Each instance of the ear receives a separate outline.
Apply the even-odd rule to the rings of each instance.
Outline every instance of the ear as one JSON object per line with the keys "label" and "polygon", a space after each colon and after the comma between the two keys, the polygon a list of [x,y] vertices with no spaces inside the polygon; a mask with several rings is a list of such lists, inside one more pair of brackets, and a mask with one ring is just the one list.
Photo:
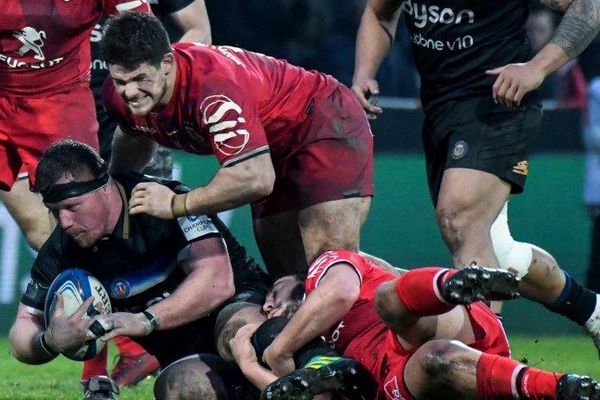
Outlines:
{"label": "ear", "polygon": [[175,65],[173,54],[174,53],[168,52],[170,53],[165,53],[162,59],[161,63],[161,67],[165,75],[169,75],[172,71]]}

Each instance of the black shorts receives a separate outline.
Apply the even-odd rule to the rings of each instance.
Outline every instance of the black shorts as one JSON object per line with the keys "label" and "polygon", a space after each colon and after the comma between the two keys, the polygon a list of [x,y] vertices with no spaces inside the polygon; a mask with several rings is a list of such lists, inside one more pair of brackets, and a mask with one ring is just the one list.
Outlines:
{"label": "black shorts", "polygon": [[260,267],[255,261],[247,262],[236,268],[234,265],[234,273],[235,295],[226,301],[215,311],[215,315],[227,306],[236,303],[250,303],[262,306],[266,298],[267,293],[271,285],[271,279]]}
{"label": "black shorts", "polygon": [[426,161],[429,190],[433,200],[436,205],[443,174],[447,168],[468,168],[487,172],[497,176],[511,185],[511,193],[519,193],[523,191],[528,170],[528,158],[531,146],[537,137],[541,126],[542,108],[535,99],[524,101],[518,109],[508,110],[495,103],[491,96],[471,99],[450,101],[426,116],[422,132]]}

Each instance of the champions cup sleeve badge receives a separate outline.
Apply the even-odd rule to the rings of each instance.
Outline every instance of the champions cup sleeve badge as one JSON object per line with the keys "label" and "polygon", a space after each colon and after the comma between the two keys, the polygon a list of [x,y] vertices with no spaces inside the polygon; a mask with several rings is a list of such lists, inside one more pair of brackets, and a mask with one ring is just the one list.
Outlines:
{"label": "champions cup sleeve badge", "polygon": [[467,153],[468,151],[468,146],[467,142],[461,140],[457,142],[456,142],[452,150],[451,157],[456,160],[463,158]]}

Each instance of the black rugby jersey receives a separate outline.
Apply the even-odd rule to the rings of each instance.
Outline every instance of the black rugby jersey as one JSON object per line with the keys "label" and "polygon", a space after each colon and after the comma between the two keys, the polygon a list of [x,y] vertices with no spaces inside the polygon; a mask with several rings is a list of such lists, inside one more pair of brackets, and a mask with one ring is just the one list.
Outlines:
{"label": "black rugby jersey", "polygon": [[56,276],[67,268],[80,268],[88,271],[102,282],[109,293],[114,312],[118,311],[139,312],[172,293],[186,276],[176,264],[178,253],[191,242],[208,237],[221,236],[225,241],[230,257],[236,286],[260,269],[254,259],[248,256],[244,247],[240,245],[224,224],[215,216],[200,216],[182,217],[175,220],[164,220],[144,214],[129,215],[127,206],[133,186],[142,181],[159,181],[179,193],[190,190],[178,182],[152,178],[135,173],[128,173],[112,177],[125,193],[124,206],[120,219],[111,235],[98,241],[92,248],[80,248],[59,225],[38,253],[31,271],[31,278],[27,288],[21,299],[22,303],[42,312],[44,308],[44,301],[48,288]]}
{"label": "black rugby jersey", "polygon": [[423,107],[428,111],[448,100],[477,96],[491,96],[495,77],[486,76],[484,71],[511,63],[528,61],[531,57],[531,50],[525,29],[528,12],[528,0],[403,0],[401,7],[408,26],[415,63],[421,78],[421,95]]}

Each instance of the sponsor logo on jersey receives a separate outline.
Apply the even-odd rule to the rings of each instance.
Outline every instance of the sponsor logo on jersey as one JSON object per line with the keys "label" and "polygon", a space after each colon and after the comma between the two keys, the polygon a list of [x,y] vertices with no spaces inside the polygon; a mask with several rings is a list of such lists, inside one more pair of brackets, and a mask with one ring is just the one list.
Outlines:
{"label": "sponsor logo on jersey", "polygon": [[323,271],[323,269],[327,267],[332,263],[340,258],[336,252],[332,251],[329,251],[324,253],[320,256],[313,262],[309,268],[307,279],[313,278]]}
{"label": "sponsor logo on jersey", "polygon": [[384,390],[388,399],[393,400],[405,400],[401,394],[399,389],[397,376],[394,375],[389,381],[385,382],[384,386]]}
{"label": "sponsor logo on jersey", "polygon": [[203,122],[208,128],[215,146],[218,151],[227,156],[236,155],[243,151],[250,138],[250,133],[239,125],[243,124],[247,121],[241,116],[242,110],[240,106],[224,95],[212,95],[204,99],[199,107],[202,114]]}
{"label": "sponsor logo on jersey", "polygon": [[122,278],[118,278],[113,280],[110,286],[110,293],[111,297],[118,299],[123,299],[128,297],[131,292],[131,285],[126,279]]}
{"label": "sponsor logo on jersey", "polygon": [[424,28],[428,22],[435,24],[444,24],[448,25],[453,24],[467,23],[470,24],[474,23],[475,17],[475,13],[469,9],[463,9],[456,11],[451,8],[441,8],[436,5],[419,4],[418,2],[410,0],[406,0],[402,2],[402,10],[412,17],[414,25],[418,28]]}
{"label": "sponsor logo on jersey", "polygon": [[45,31],[41,30],[39,31],[34,28],[27,26],[18,31],[14,32],[13,36],[17,39],[23,44],[17,52],[22,56],[26,54],[31,51],[31,52],[35,53],[34,59],[41,61],[45,61],[45,56],[42,50],[46,36]]}
{"label": "sponsor logo on jersey", "polygon": [[124,129],[127,134],[135,136],[138,135],[153,135],[157,133],[156,129],[151,127],[136,125],[132,126]]}
{"label": "sponsor logo on jersey", "polygon": [[468,151],[468,146],[467,142],[461,140],[461,141],[456,142],[453,148],[451,155],[452,158],[456,160],[463,158],[467,153]]}
{"label": "sponsor logo on jersey", "polygon": [[522,176],[527,176],[528,174],[528,161],[524,160],[523,161],[519,161],[517,164],[512,167],[512,171],[517,174],[524,175]]}

